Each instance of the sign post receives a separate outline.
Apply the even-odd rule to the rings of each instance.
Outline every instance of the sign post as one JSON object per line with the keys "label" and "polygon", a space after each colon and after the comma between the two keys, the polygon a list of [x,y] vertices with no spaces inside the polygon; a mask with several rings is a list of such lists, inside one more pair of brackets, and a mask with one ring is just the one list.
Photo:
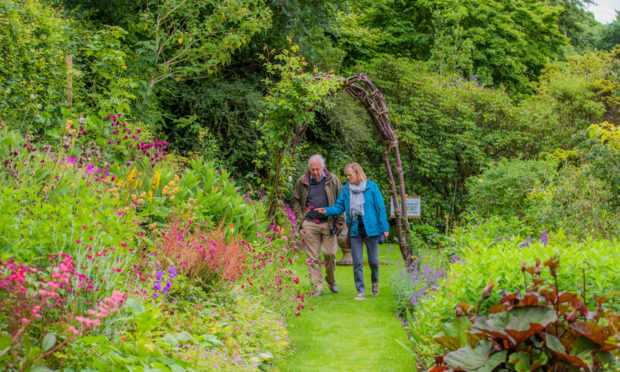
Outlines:
{"label": "sign post", "polygon": [[[406,196],[407,218],[420,218],[421,214],[421,200],[420,196]],[[394,205],[393,198],[390,198],[390,218],[395,218],[394,209]],[[399,205],[401,204],[400,198],[398,201]]]}

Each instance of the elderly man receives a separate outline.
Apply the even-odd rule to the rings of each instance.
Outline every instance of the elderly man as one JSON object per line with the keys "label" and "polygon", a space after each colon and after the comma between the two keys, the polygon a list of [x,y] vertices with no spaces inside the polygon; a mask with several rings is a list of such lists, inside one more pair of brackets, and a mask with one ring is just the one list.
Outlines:
{"label": "elderly man", "polygon": [[343,215],[332,217],[326,217],[313,210],[315,208],[332,206],[340,193],[342,186],[340,180],[326,169],[324,158],[318,154],[310,156],[308,163],[309,170],[297,180],[292,197],[292,204],[295,215],[302,231],[306,231],[303,238],[308,261],[310,281],[312,285],[314,296],[319,296],[323,294],[323,283],[321,263],[321,250],[323,253],[326,264],[326,279],[329,289],[334,293],[338,293],[338,288],[335,277],[335,257],[338,247],[336,233],[343,225],[344,219]]}

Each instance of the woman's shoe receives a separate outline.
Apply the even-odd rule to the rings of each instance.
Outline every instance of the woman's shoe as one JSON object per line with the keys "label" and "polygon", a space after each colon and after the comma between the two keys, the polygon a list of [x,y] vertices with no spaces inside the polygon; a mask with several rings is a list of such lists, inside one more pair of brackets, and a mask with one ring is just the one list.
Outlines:
{"label": "woman's shoe", "polygon": [[378,283],[373,283],[372,286],[372,290],[371,292],[373,296],[377,296],[379,293],[379,287]]}
{"label": "woman's shoe", "polygon": [[363,293],[358,293],[356,297],[355,296],[354,300],[364,300],[365,298],[365,294]]}

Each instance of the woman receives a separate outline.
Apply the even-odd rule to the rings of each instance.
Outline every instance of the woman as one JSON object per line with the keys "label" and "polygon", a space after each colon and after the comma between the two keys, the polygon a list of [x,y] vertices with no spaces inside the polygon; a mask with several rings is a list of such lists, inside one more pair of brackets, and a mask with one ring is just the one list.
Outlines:
{"label": "woman", "polygon": [[344,172],[348,182],[344,185],[338,198],[332,207],[322,208],[316,208],[315,210],[327,216],[335,216],[345,212],[348,225],[350,229],[350,239],[354,270],[354,279],[357,291],[356,300],[363,300],[365,296],[365,288],[363,272],[363,243],[366,243],[368,260],[371,271],[372,295],[379,295],[378,274],[379,266],[378,251],[379,239],[382,234],[386,239],[390,231],[382,195],[379,189],[375,183],[367,178],[361,166],[357,163],[353,162],[344,167]]}

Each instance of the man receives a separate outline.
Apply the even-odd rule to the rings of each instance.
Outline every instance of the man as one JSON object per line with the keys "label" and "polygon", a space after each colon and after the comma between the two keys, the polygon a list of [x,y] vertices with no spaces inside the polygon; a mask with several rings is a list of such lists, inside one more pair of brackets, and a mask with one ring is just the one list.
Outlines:
{"label": "man", "polygon": [[310,156],[308,163],[309,170],[297,180],[292,197],[292,204],[300,229],[305,232],[303,239],[306,253],[308,258],[309,274],[314,296],[319,296],[323,294],[323,282],[321,264],[321,250],[323,253],[326,264],[326,279],[328,287],[333,293],[338,293],[338,288],[335,277],[335,258],[338,247],[336,233],[343,226],[344,220],[343,215],[332,217],[325,217],[312,209],[316,208],[332,206],[340,193],[342,186],[340,180],[326,169],[324,158],[318,154]]}

